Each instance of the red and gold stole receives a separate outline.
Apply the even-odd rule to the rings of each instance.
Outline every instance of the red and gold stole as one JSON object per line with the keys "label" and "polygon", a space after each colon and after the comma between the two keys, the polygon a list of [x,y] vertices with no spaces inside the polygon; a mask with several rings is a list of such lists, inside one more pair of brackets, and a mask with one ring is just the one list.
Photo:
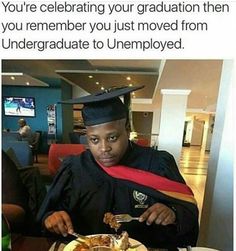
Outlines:
{"label": "red and gold stole", "polygon": [[111,166],[113,167],[107,167],[103,166],[99,163],[98,163],[101,168],[109,175],[115,178],[121,179],[137,183],[138,184],[154,189],[168,196],[195,204],[197,204],[192,191],[187,185],[179,182],[173,181],[169,179],[150,172],[121,165]]}

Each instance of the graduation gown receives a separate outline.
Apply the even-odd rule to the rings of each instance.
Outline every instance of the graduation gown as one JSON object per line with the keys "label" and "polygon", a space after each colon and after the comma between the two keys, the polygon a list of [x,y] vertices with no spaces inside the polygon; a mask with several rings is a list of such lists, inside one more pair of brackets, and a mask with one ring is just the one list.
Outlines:
{"label": "graduation gown", "polygon": [[[150,206],[158,202],[162,203],[174,209],[176,213],[177,220],[175,224],[165,226],[154,224],[147,226],[145,222],[141,223],[137,221],[133,221],[128,223],[123,223],[118,233],[124,230],[127,231],[130,237],[138,240],[149,247],[169,247],[178,246],[195,245],[197,240],[198,232],[198,210],[195,204],[183,201],[173,198],[155,190],[131,181],[114,178],[107,174],[97,163],[88,149],[78,156],[71,156],[65,159],[57,173],[37,217],[39,221],[43,222],[46,217],[55,211],[64,210],[70,215],[75,231],[85,235],[89,234],[104,233],[114,233],[112,229],[107,225],[103,223],[103,217],[106,212],[111,212],[115,214],[127,213],[136,217],[140,215]],[[158,151],[148,147],[142,147],[130,142],[128,149],[119,164],[137,169],[144,170],[181,183],[186,183],[179,172],[173,156],[164,151]]]}

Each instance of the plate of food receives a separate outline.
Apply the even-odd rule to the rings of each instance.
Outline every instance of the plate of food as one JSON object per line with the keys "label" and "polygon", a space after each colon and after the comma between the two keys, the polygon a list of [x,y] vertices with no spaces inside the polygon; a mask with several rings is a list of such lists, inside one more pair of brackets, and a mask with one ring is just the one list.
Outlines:
{"label": "plate of food", "polygon": [[86,236],[86,239],[82,239],[78,238],[77,240],[74,240],[69,243],[64,247],[63,251],[86,251],[90,250],[95,251],[147,251],[147,249],[143,244],[136,240],[128,237],[128,236],[127,232],[122,232],[122,234],[120,235],[104,234],[90,235]]}

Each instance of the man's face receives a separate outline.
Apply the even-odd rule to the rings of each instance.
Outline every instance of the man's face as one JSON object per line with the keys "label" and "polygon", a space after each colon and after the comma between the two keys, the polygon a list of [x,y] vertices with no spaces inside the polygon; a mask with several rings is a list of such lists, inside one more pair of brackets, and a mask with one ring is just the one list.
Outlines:
{"label": "man's face", "polygon": [[22,127],[26,124],[24,122],[20,121],[18,123],[20,127]]}
{"label": "man's face", "polygon": [[121,119],[123,120],[119,120],[93,126],[87,126],[87,134],[89,147],[95,159],[104,166],[109,167],[117,164],[123,156],[128,146],[128,133],[125,126],[125,119]]}

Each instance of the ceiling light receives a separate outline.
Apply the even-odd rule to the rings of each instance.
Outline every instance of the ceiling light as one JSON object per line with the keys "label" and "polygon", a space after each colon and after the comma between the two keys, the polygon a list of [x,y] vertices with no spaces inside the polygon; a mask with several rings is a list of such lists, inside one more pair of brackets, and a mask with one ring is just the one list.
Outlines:
{"label": "ceiling light", "polygon": [[28,82],[26,82],[26,85],[29,86],[31,84]]}
{"label": "ceiling light", "polygon": [[99,82],[97,80],[96,85],[99,85]]}
{"label": "ceiling light", "polygon": [[11,76],[11,80],[15,80],[15,77],[13,76]]}
{"label": "ceiling light", "polygon": [[129,84],[129,87],[132,87],[133,85],[134,84]]}
{"label": "ceiling light", "polygon": [[91,75],[89,75],[88,78],[92,79],[94,77]]}
{"label": "ceiling light", "polygon": [[129,81],[131,80],[131,77],[129,76],[125,78]]}
{"label": "ceiling light", "polygon": [[102,90],[106,89],[102,86],[101,89]]}
{"label": "ceiling light", "polygon": [[16,72],[2,72],[1,75],[4,76],[22,76],[23,74],[24,73]]}

